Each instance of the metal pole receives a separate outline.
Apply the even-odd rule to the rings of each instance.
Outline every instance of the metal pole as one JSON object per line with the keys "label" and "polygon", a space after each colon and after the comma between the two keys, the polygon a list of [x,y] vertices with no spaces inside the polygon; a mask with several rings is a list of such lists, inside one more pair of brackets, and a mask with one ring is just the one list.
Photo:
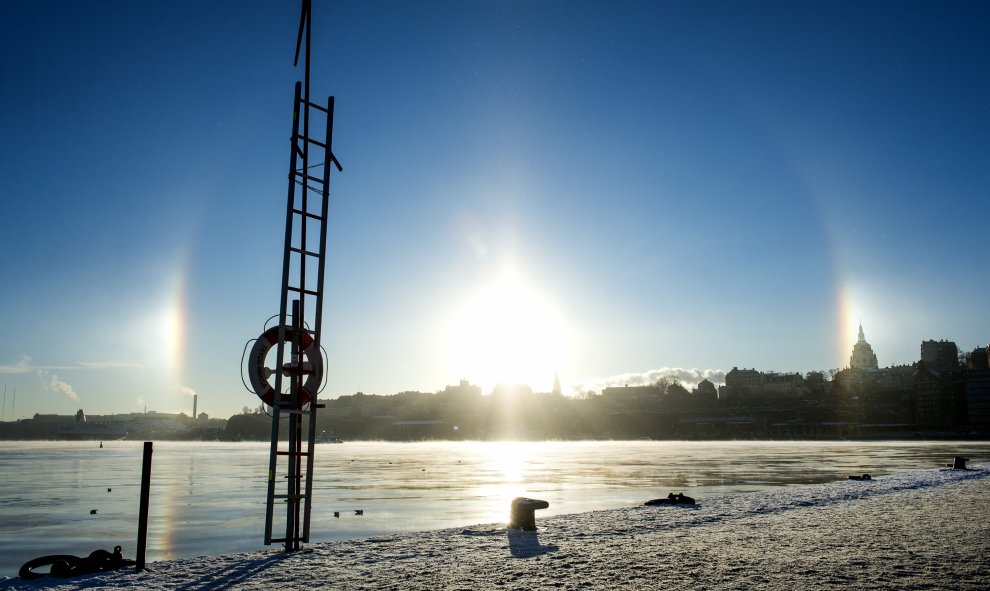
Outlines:
{"label": "metal pole", "polygon": [[145,569],[146,555],[147,527],[149,507],[152,453],[153,442],[144,442],[140,502],[138,532],[136,566],[136,571],[140,572]]}
{"label": "metal pole", "polygon": [[301,408],[300,401],[300,385],[303,364],[300,343],[302,320],[300,316],[300,300],[292,300],[292,324],[290,389],[291,409],[289,420],[288,462],[286,512],[285,551],[299,550],[299,504],[300,486],[299,429],[301,417],[297,411]]}

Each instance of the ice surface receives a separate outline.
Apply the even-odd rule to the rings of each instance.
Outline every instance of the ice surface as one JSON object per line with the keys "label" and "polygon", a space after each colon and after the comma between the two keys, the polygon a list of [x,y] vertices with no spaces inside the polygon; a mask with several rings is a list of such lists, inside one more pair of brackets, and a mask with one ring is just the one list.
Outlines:
{"label": "ice surface", "polygon": [[845,481],[702,499],[697,506],[638,506],[537,519],[538,532],[508,531],[496,524],[315,544],[296,554],[269,551],[156,562],[145,572],[103,573],[59,582],[50,578],[28,583],[15,578],[0,579],[0,589],[250,589],[527,589],[988,589],[990,580],[990,464],[978,464],[967,470],[940,469],[905,473],[864,481]]}

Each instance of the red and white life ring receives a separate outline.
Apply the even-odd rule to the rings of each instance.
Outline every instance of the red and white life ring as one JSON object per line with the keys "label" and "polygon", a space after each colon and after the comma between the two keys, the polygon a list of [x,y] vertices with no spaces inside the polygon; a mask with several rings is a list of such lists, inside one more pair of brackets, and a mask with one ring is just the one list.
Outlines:
{"label": "red and white life ring", "polygon": [[[265,331],[255,342],[249,355],[250,380],[252,388],[265,404],[271,406],[275,405],[275,390],[269,380],[274,370],[265,366],[266,357],[269,350],[279,342],[279,327],[275,326]],[[315,399],[322,380],[323,370],[323,359],[308,331],[299,331],[300,348],[304,359],[302,367],[307,376],[300,391],[300,405],[304,405]],[[285,331],[285,348],[290,348],[296,329],[286,326]],[[286,393],[280,397],[284,400],[289,397]]]}

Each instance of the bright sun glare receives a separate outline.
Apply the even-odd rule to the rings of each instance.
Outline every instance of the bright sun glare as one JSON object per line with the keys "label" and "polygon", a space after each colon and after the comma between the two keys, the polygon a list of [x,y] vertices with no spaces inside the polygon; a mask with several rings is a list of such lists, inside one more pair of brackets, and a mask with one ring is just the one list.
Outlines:
{"label": "bright sun glare", "polygon": [[453,313],[447,338],[448,358],[452,371],[488,390],[498,383],[525,383],[537,391],[549,391],[564,355],[565,331],[558,312],[548,299],[531,287],[514,272],[504,272],[465,301],[464,305]]}

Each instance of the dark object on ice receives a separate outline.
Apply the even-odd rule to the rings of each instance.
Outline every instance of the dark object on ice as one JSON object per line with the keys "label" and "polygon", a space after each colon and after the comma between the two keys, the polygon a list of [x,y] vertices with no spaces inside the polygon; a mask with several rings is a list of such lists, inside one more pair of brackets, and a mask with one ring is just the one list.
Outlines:
{"label": "dark object on ice", "polygon": [[[19,569],[18,576],[24,580],[33,580],[48,576],[59,578],[66,578],[99,572],[114,571],[126,566],[132,566],[136,564],[134,560],[124,559],[121,552],[121,546],[115,546],[113,553],[100,549],[93,551],[88,557],[82,558],[72,555],[52,555],[44,556],[28,561]],[[51,564],[48,574],[34,570]]]}
{"label": "dark object on ice", "polygon": [[[78,561],[79,557],[72,555],[50,555],[37,558],[29,561],[22,565],[17,575],[23,580],[31,580],[40,578],[45,576],[49,576],[49,573],[42,573],[36,572],[33,570],[47,565],[51,565],[51,569],[56,569],[56,564],[62,565],[72,561]],[[55,577],[55,572],[50,574]]]}
{"label": "dark object on ice", "polygon": [[695,499],[684,495],[681,493],[669,493],[667,497],[663,498],[650,500],[643,504],[647,506],[673,504],[690,504],[692,505],[696,503]]}
{"label": "dark object on ice", "polygon": [[364,513],[363,509],[357,509],[359,510],[355,510],[355,515],[363,515]]}
{"label": "dark object on ice", "polygon": [[862,475],[851,475],[847,478],[850,480],[861,481],[868,481],[872,480],[871,474],[864,474]]}
{"label": "dark object on ice", "polygon": [[97,514],[97,509],[91,509],[90,512],[91,515],[93,515]]}
{"label": "dark object on ice", "polygon": [[525,531],[536,531],[535,516],[535,510],[548,508],[549,504],[547,501],[522,497],[518,497],[512,500],[510,510],[510,522],[507,527],[510,529],[517,529]]}
{"label": "dark object on ice", "polygon": [[152,458],[153,452],[153,442],[145,441],[143,449],[142,471],[139,507],[136,560],[136,571],[140,572],[144,570],[146,562],[147,534],[147,526],[149,513]]}
{"label": "dark object on ice", "polygon": [[340,516],[340,512],[338,511],[334,511],[333,514],[335,518],[339,518]]}
{"label": "dark object on ice", "polygon": [[966,468],[966,462],[970,459],[958,456],[955,456],[952,464],[946,464],[946,466],[954,469],[958,469],[965,470]]}

